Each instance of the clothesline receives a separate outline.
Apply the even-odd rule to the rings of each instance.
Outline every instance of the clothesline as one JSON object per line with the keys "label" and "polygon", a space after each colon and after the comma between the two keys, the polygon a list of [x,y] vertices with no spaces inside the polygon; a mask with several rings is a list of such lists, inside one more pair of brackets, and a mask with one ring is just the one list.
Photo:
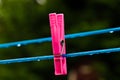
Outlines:
{"label": "clothesline", "polygon": [[[46,56],[42,56],[32,57],[24,58],[10,59],[4,60],[0,60],[0,64],[6,64],[17,63],[28,62],[35,61],[48,60],[52,59],[55,57],[52,55],[48,55]],[[99,50],[87,51],[83,52],[69,53],[61,56],[66,57],[72,57],[83,56],[88,55],[101,54],[105,53],[108,54],[115,52],[120,52],[120,46],[119,48],[115,48],[105,49]]]}
{"label": "clothesline", "polygon": [[[120,27],[115,27],[117,28],[112,28],[99,30],[91,31],[78,33],[70,34],[65,35],[65,38],[68,39],[74,38],[83,37],[94,35],[102,34],[107,33],[111,33],[115,32],[120,31]],[[15,46],[19,47],[25,45],[37,43],[50,42],[51,41],[51,37],[46,37],[48,38],[42,38],[29,40],[21,41],[13,42],[0,44],[0,48],[7,48]]]}

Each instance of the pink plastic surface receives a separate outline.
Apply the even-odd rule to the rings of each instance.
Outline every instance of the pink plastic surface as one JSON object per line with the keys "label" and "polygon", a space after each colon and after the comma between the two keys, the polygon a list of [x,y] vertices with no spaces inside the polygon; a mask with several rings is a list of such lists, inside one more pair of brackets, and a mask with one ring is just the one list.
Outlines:
{"label": "pink plastic surface", "polygon": [[[66,75],[67,73],[67,71],[66,58],[61,56],[61,55],[66,53],[65,41],[64,34],[64,14],[60,14],[52,13],[50,15],[49,13],[50,24],[52,39],[52,44],[54,57],[54,61],[55,75]],[[63,40],[64,41],[64,45],[61,45],[61,41]]]}

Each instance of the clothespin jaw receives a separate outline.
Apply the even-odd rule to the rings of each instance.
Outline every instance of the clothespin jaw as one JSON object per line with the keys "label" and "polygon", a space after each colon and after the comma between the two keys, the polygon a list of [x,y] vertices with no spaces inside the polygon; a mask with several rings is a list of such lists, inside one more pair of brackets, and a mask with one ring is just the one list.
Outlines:
{"label": "clothespin jaw", "polygon": [[65,40],[64,33],[64,14],[49,13],[51,14],[49,14],[50,26],[51,30],[52,42],[53,53],[54,57],[54,61],[55,75],[66,75],[67,74],[67,70],[66,59],[67,58],[63,57],[63,54],[66,54]]}

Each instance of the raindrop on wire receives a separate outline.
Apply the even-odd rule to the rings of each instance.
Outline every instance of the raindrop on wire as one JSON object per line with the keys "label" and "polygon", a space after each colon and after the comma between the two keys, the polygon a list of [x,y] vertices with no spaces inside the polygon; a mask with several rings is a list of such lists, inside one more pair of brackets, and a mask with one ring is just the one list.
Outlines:
{"label": "raindrop on wire", "polygon": [[109,33],[114,33],[114,31],[110,31]]}
{"label": "raindrop on wire", "polygon": [[92,55],[94,54],[89,54]]}
{"label": "raindrop on wire", "polygon": [[95,54],[99,54],[101,53],[97,53]]}
{"label": "raindrop on wire", "polygon": [[9,64],[11,62],[6,62],[6,64]]}
{"label": "raindrop on wire", "polygon": [[112,53],[110,52],[105,52],[108,53]]}
{"label": "raindrop on wire", "polygon": [[40,59],[36,60],[39,61],[40,61]]}
{"label": "raindrop on wire", "polygon": [[17,44],[17,47],[21,47],[21,44]]}

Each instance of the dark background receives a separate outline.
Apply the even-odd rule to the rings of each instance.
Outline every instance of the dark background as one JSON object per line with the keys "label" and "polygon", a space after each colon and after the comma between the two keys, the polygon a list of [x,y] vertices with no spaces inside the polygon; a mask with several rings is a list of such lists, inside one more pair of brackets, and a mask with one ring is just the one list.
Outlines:
{"label": "dark background", "polygon": [[[118,27],[120,24],[120,0],[0,0],[0,43],[12,42],[16,41],[32,39],[46,37],[50,36],[50,30],[49,23],[48,14],[53,12],[60,13],[64,13],[65,17],[65,30],[66,34],[73,33],[102,29],[114,27]],[[54,69],[53,60],[47,61],[32,62],[22,63],[10,64],[4,65],[0,65],[0,80],[67,80],[67,76],[54,76]],[[106,54],[89,56],[72,58],[67,59],[68,69],[68,73],[71,69],[71,67],[73,67],[78,61],[83,62],[87,59],[93,61],[96,67],[96,68],[102,77],[103,79],[100,80],[120,80],[120,54],[118,53],[112,53],[110,54]],[[67,53],[84,51],[100,49],[118,47],[120,46],[120,33],[118,32],[114,32],[116,33],[110,34],[111,33],[99,35],[81,38],[70,39],[66,40]],[[48,43],[37,44],[33,44],[25,46],[17,47],[13,47],[5,49],[0,49],[0,59],[9,59],[14,58],[29,57],[45,55],[51,55],[52,51],[51,42],[46,42]]]}

